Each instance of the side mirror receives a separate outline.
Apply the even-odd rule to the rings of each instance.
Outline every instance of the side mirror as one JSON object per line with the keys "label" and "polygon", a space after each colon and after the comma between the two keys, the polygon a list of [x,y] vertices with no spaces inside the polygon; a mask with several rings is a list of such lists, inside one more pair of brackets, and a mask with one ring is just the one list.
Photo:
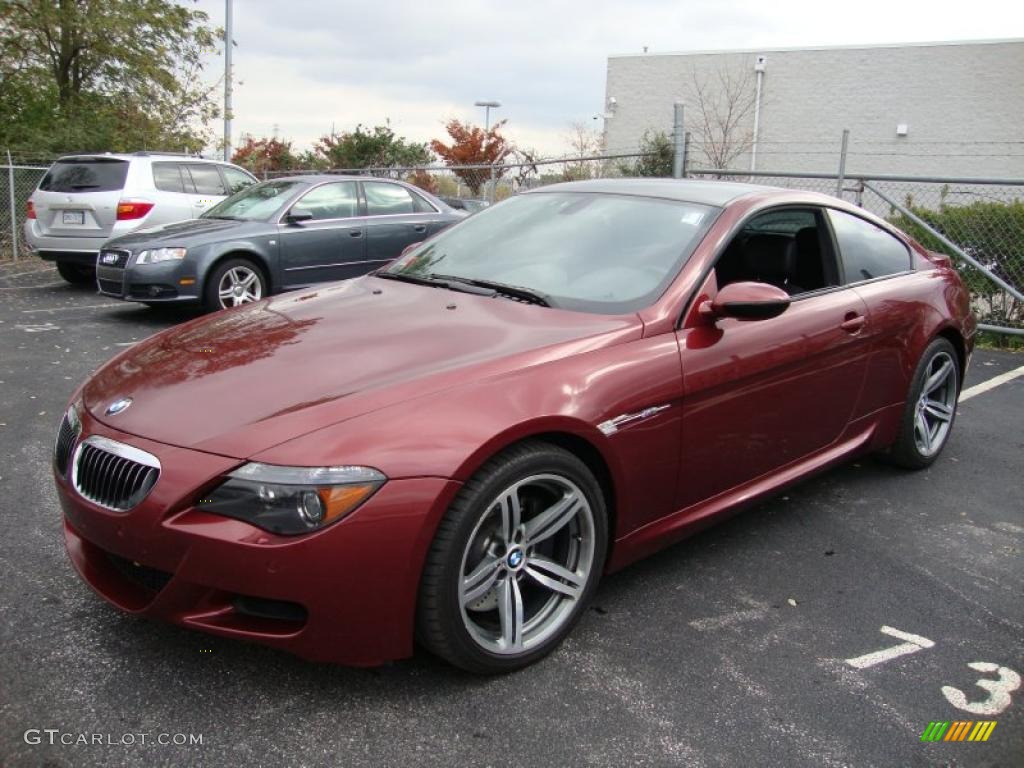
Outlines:
{"label": "side mirror", "polygon": [[313,213],[307,210],[299,208],[293,208],[285,217],[287,222],[293,224],[314,219]]}
{"label": "side mirror", "polygon": [[774,318],[781,314],[789,307],[791,300],[786,292],[775,286],[758,282],[739,282],[728,284],[722,288],[714,299],[703,302],[699,309],[701,315],[711,321],[719,317],[730,317],[742,320],[760,320]]}

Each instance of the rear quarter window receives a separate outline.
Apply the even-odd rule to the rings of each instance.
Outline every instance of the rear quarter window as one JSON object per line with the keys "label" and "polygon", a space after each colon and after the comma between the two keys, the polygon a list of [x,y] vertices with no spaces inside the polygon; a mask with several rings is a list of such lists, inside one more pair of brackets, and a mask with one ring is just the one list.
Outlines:
{"label": "rear quarter window", "polygon": [[98,158],[90,159],[58,160],[45,174],[39,185],[39,190],[65,193],[82,192],[99,192],[123,190],[129,166],[128,161]]}
{"label": "rear quarter window", "polygon": [[911,256],[907,246],[890,233],[868,221],[844,212],[830,209],[828,213],[838,243],[843,265],[845,283],[855,283],[904,272],[911,270]]}

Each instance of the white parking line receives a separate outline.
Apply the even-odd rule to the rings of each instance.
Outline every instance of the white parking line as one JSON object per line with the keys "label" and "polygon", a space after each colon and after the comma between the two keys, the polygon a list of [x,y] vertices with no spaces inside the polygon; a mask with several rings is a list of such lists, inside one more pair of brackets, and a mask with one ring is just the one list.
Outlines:
{"label": "white parking line", "polygon": [[993,378],[962,391],[959,398],[959,402],[963,402],[971,398],[984,393],[1016,378],[1024,376],[1024,365],[1017,368],[994,377]]}
{"label": "white parking line", "polygon": [[125,302],[116,302],[110,303],[72,306],[66,307],[40,309],[22,310],[23,313],[54,312],[65,311],[69,311],[98,308],[121,307],[125,306]]}

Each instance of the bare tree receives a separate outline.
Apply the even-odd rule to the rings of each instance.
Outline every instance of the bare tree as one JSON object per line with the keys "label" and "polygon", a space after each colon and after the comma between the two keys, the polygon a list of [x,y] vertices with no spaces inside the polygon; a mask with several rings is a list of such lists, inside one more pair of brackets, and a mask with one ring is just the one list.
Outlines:
{"label": "bare tree", "polygon": [[696,69],[692,70],[685,104],[688,109],[687,122],[698,148],[711,169],[727,169],[738,157],[751,150],[753,143],[753,116],[756,104],[756,85],[752,68],[745,66],[745,61],[740,67],[724,65],[709,75],[699,75]]}
{"label": "bare tree", "polygon": [[564,174],[567,180],[573,180],[589,178],[593,175],[591,165],[585,159],[602,153],[604,143],[602,134],[594,130],[584,122],[577,121],[569,124],[569,132],[566,139],[570,149],[569,157],[573,159],[573,162],[567,163],[564,170]]}

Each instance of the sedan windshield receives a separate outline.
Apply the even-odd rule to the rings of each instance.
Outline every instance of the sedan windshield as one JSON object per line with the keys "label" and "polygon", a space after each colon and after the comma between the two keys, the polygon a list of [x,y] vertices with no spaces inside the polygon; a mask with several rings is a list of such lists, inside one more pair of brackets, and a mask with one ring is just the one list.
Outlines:
{"label": "sedan windshield", "polygon": [[202,214],[201,218],[217,218],[255,221],[268,219],[279,210],[298,188],[306,186],[304,182],[280,180],[263,182],[249,187],[225,199]]}
{"label": "sedan windshield", "polygon": [[[455,280],[475,281],[513,299],[529,295],[541,298],[534,302],[569,309],[612,314],[634,312],[648,305],[668,287],[720,210],[692,203],[633,196],[572,192],[537,192],[515,197],[478,213],[405,255],[379,274],[424,282],[432,280],[445,287],[455,286]],[[520,290],[502,291],[501,286]]]}

